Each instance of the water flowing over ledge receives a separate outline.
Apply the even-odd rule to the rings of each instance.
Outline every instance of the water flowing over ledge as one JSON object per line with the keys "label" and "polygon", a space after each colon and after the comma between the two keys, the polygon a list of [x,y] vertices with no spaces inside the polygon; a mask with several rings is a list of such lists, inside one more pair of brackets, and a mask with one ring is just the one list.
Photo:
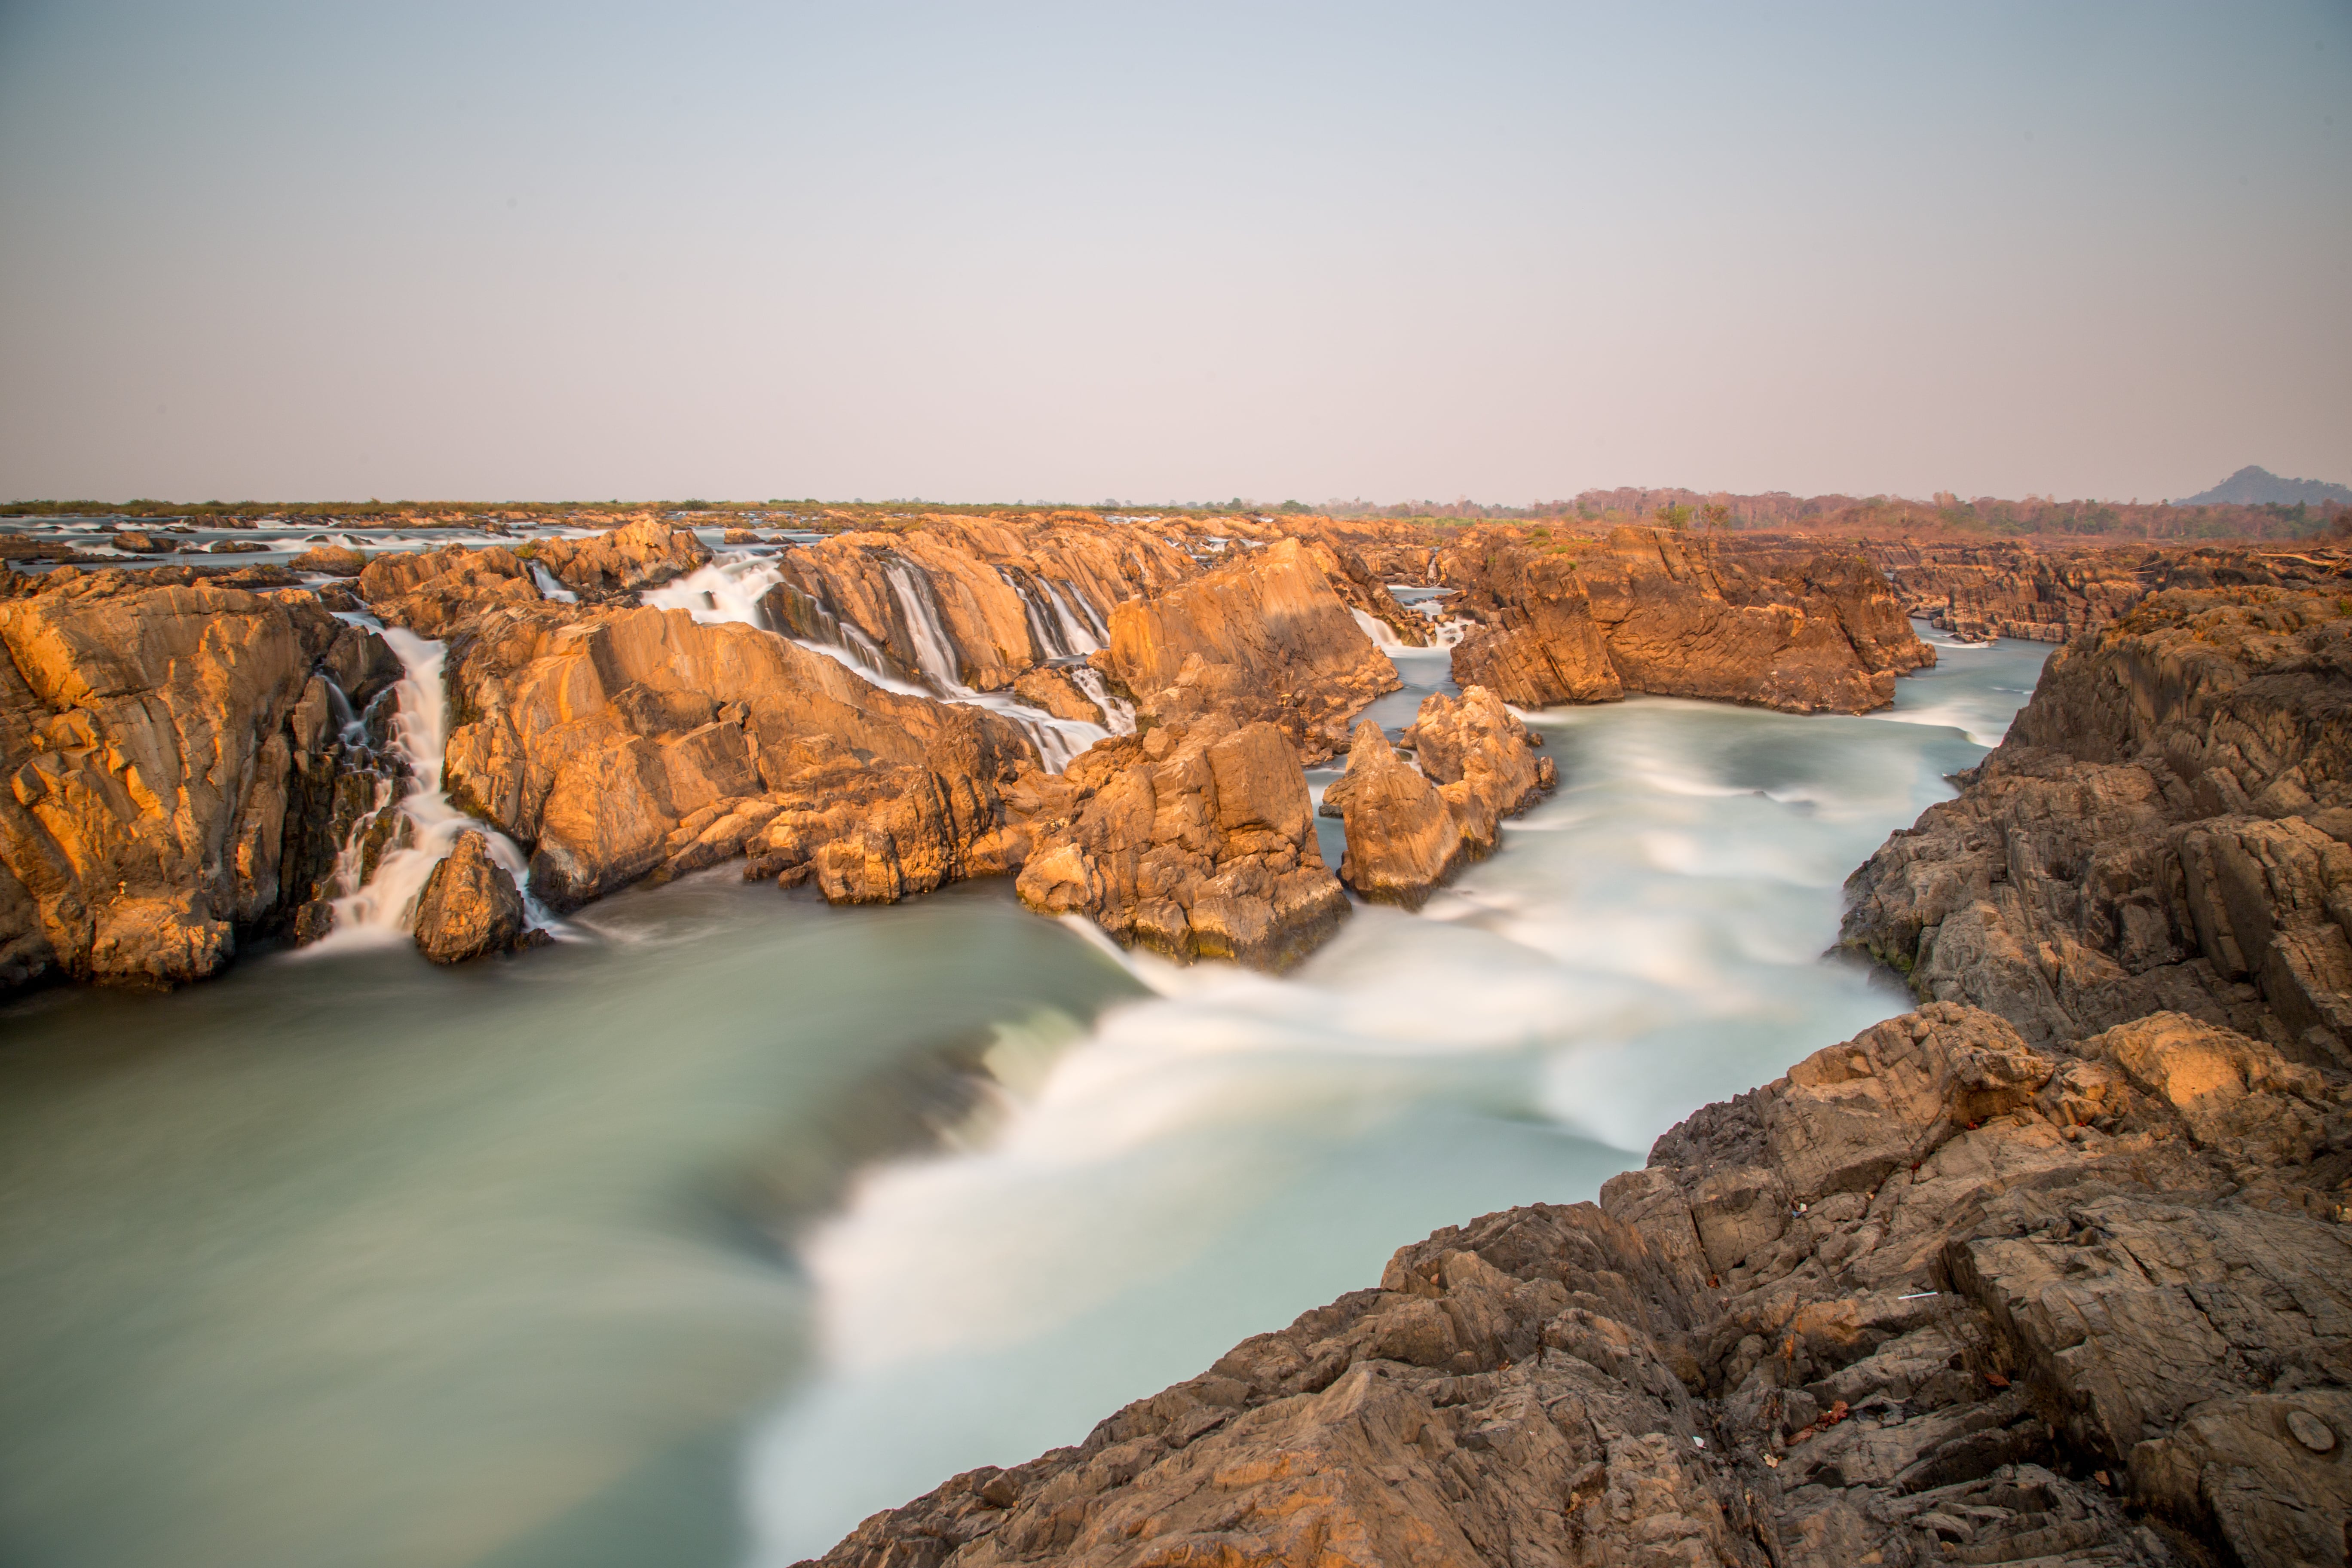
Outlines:
{"label": "water flowing over ledge", "polygon": [[[1836,940],[1842,880],[1893,829],[1952,791],[1944,775],[1976,761],[2030,692],[2043,650],[2009,646],[1902,682],[1895,716],[1805,718],[1663,698],[1535,714],[1564,778],[1555,798],[1507,829],[1507,847],[1412,915],[1367,907],[1290,979],[1120,956],[1154,996],[1114,1009],[1044,1072],[1024,1077],[972,1149],[867,1172],[844,1211],[806,1242],[826,1371],[782,1406],[752,1451],[751,1497],[771,1568],[826,1549],[862,1517],[980,1463],[1010,1464],[1082,1434],[1118,1405],[1197,1372],[1234,1342],[1374,1278],[1390,1249],[1442,1224],[1516,1203],[1586,1198],[1682,1114],[1763,1081],[1815,1047],[1906,1008],[1908,998],[1863,970],[1819,957]],[[1403,649],[1400,673],[1426,681],[1443,657]],[[1423,695],[1411,688],[1391,700],[1402,719]]]}

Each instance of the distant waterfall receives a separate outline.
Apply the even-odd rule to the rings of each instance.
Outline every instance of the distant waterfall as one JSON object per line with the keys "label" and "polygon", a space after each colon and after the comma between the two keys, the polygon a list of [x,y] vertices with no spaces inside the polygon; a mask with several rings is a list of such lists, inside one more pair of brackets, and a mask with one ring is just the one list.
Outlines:
{"label": "distant waterfall", "polygon": [[362,872],[365,840],[382,826],[385,809],[401,813],[397,843],[383,850],[365,885],[332,900],[334,927],[329,935],[305,951],[318,952],[397,941],[413,929],[416,902],[434,867],[449,853],[461,831],[482,831],[495,858],[522,889],[533,926],[551,927],[552,920],[529,897],[527,863],[518,847],[499,831],[460,813],[442,788],[448,713],[443,678],[446,646],[399,627],[383,627],[380,634],[403,664],[404,674],[396,688],[398,708],[391,721],[389,749],[406,762],[412,776],[409,791],[391,801],[392,781],[379,784],[377,809],[361,821],[337,858],[337,881],[345,888]]}
{"label": "distant waterfall", "polygon": [[[988,709],[1012,721],[1030,738],[1048,771],[1058,773],[1079,753],[1108,735],[1132,731],[1133,713],[1105,692],[1095,699],[1113,722],[1113,728],[1058,718],[1004,694],[975,690],[959,678],[960,655],[940,613],[934,585],[921,567],[897,555],[887,555],[882,569],[908,630],[919,679],[905,679],[896,660],[855,624],[820,603],[816,607],[819,637],[792,638],[800,646],[840,663],[877,688],[898,693]],[[669,584],[643,592],[640,602],[656,607],[683,609],[700,624],[739,623],[777,632],[761,604],[768,593],[784,581],[782,572],[763,557],[746,553],[720,557]],[[1073,679],[1093,697],[1094,691],[1074,672]]]}

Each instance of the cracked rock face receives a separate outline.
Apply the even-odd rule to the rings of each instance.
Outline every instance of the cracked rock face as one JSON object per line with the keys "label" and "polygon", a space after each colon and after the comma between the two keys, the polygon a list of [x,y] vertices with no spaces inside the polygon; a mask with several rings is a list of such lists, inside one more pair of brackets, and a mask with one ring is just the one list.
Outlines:
{"label": "cracked rock face", "polygon": [[254,593],[183,570],[172,579],[115,569],[87,574],[68,566],[41,578],[10,577],[0,608],[0,747],[9,775],[0,797],[0,991],[47,975],[163,986],[213,974],[233,957],[239,935],[271,925],[312,894],[303,843],[321,799],[331,799],[342,752],[330,721],[329,682],[362,702],[398,671],[380,639],[333,618],[307,592]]}
{"label": "cracked rock face", "polygon": [[1121,942],[1139,943],[1181,960],[1219,956],[1265,968],[1285,968],[1320,942],[1347,913],[1346,896],[1324,862],[1313,826],[1313,808],[1297,751],[1282,730],[1265,721],[1244,725],[1214,713],[1181,729],[1162,725],[1138,736],[1098,742],[1058,778],[1027,778],[1022,808],[1034,839],[1016,886],[1024,903],[1044,913],[1083,913]]}
{"label": "cracked rock face", "polygon": [[[924,1564],[1349,1562],[1764,1564],[1944,1562],[2199,1563],[2197,1541],[2252,1563],[2337,1561],[2348,1514],[2342,1443],[2352,1407],[2352,1242],[2330,1216],[2352,1144],[2341,1107],[2352,1087],[2213,1026],[2168,1017],[2062,1052],[2036,1052],[1998,1016],[1939,1002],[1816,1054],[1772,1085],[1691,1118],[1593,1204],[1510,1209],[1400,1250],[1380,1282],[1238,1345],[1202,1374],[1110,1415],[1084,1442],[1008,1469],[978,1469],[867,1521],[822,1560],[833,1568]],[[2299,1155],[2241,1182],[2256,1093],[2324,1130]],[[2214,1120],[2214,1096],[2244,1112]]]}
{"label": "cracked rock face", "polygon": [[2108,628],[2054,654],[2031,702],[1958,798],[1930,808],[1914,828],[1896,835],[1849,879],[1844,942],[1905,972],[1920,995],[1966,1001],[2003,1012],[2035,1043],[2080,1037],[2158,1010],[2178,1011],[2255,1036],[2303,1062],[2352,1066],[2352,626],[2338,595],[2256,588],[2157,594]]}
{"label": "cracked rock face", "polygon": [[1935,663],[1934,651],[1917,640],[1885,577],[1859,553],[1790,543],[1695,537],[1651,529],[1618,528],[1604,540],[1536,548],[1500,532],[1475,530],[1437,554],[1437,575],[1462,593],[1454,608],[1481,623],[1454,651],[1454,678],[1465,687],[1482,685],[1519,708],[1615,700],[1630,691],[1737,701],[1795,711],[1864,712],[1891,704],[1897,675]]}

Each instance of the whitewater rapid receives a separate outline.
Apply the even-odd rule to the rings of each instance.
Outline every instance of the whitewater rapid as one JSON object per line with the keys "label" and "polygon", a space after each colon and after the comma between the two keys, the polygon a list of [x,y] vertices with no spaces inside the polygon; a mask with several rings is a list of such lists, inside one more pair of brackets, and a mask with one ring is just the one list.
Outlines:
{"label": "whitewater rapid", "polygon": [[[1516,1203],[1587,1199],[1683,1114],[1774,1077],[1794,1060],[1910,1005],[1885,978],[1822,955],[1836,940],[1842,881],[1894,829],[1953,791],[1945,775],[1977,761],[2026,698],[2045,650],[2005,645],[1946,652],[1941,668],[1904,682],[1892,716],[1808,718],[1659,698],[1532,715],[1563,775],[1558,795],[1507,828],[1504,847],[1415,914],[1360,907],[1333,942],[1289,978],[1121,957],[1152,996],[1114,1007],[1057,1056],[1034,1051],[959,1152],[888,1164],[864,1174],[845,1208],[799,1247],[815,1286],[821,1374],[782,1405],[747,1455],[746,1496],[767,1565],[820,1552],[873,1510],[900,1502],[978,1463],[1012,1464],[1083,1434],[1118,1405],[1202,1370],[1232,1343],[1378,1277],[1387,1253],[1436,1227]],[[1444,654],[1398,650],[1408,688],[1375,716],[1393,728],[1442,677]]]}

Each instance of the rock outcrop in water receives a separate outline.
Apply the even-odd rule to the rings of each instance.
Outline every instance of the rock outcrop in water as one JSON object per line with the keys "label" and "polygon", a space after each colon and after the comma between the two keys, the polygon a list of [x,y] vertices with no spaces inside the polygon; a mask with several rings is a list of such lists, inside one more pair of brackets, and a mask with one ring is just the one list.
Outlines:
{"label": "rock outcrop in water", "polygon": [[1122,942],[1138,943],[1182,960],[1224,957],[1262,968],[1285,968],[1323,941],[1347,913],[1347,898],[1323,861],[1313,824],[1313,808],[1297,752],[1282,730],[1263,721],[1244,724],[1213,713],[1181,728],[1163,724],[1137,736],[1097,743],[1058,778],[1029,777],[1022,808],[1034,839],[1016,886],[1023,901],[1042,913],[1085,915]]}
{"label": "rock outcrop in water", "polygon": [[531,558],[570,591],[589,601],[599,602],[627,596],[689,574],[710,561],[710,552],[691,531],[674,529],[656,519],[644,519],[584,538],[538,541]]}
{"label": "rock outcrop in water", "polygon": [[1145,711],[1171,723],[1188,723],[1208,713],[1276,724],[1311,763],[1326,758],[1346,742],[1349,720],[1374,698],[1401,686],[1394,666],[1365,634],[1307,545],[1286,539],[1178,588],[1122,603],[1110,612],[1109,663]]}
{"label": "rock outcrop in water", "polygon": [[2338,595],[2253,588],[2158,594],[2105,631],[2059,650],[2002,745],[1972,773],[1964,791],[1895,837],[1850,880],[1844,942],[1903,971],[1921,995],[1975,1003],[2004,1013],[2037,1043],[2081,1037],[2162,1008],[2242,1029],[2303,1061],[2352,1066],[2352,623]]}
{"label": "rock outcrop in water", "polygon": [[310,896],[320,815],[332,816],[341,751],[329,683],[362,704],[398,671],[380,640],[330,616],[309,594],[259,595],[195,578],[64,568],[41,579],[11,579],[14,596],[0,599],[0,748],[10,772],[0,806],[0,986],[16,986],[51,972],[75,978],[163,984],[210,975],[231,958],[240,934],[266,927]]}
{"label": "rock outcrop in water", "polygon": [[1455,611],[1481,623],[1454,650],[1454,679],[1464,686],[1483,685],[1519,707],[1608,700],[1633,691],[1751,703],[1792,711],[1867,711],[1891,703],[1896,676],[1934,663],[1934,652],[1918,640],[1883,576],[1860,554],[1782,542],[1752,542],[1620,527],[1604,542],[1536,548],[1498,531],[1477,530],[1437,555],[1436,573],[1462,595]]}
{"label": "rock outcrop in water", "polygon": [[416,946],[433,963],[447,965],[515,947],[527,930],[526,906],[511,876],[492,856],[487,836],[471,830],[459,833],[449,853],[433,868],[419,896],[412,930]]}
{"label": "rock outcrop in water", "polygon": [[829,895],[864,902],[940,885],[920,872],[908,880],[898,844],[915,856],[916,824],[934,798],[956,804],[950,875],[1004,869],[1019,857],[994,792],[1036,754],[1015,725],[993,712],[882,691],[835,662],[750,625],[699,625],[682,610],[501,608],[475,621],[453,648],[450,681],[458,721],[447,742],[447,788],[461,807],[530,847],[533,893],[562,910],[656,871],[674,874],[752,851],[766,875],[839,865],[839,877],[819,877]]}
{"label": "rock outcrop in water", "polygon": [[1340,872],[1342,880],[1366,898],[1416,908],[1459,866],[1492,852],[1498,843],[1500,820],[1522,811],[1558,782],[1552,760],[1532,754],[1539,740],[1487,689],[1473,686],[1458,701],[1439,693],[1428,698],[1400,743],[1417,757],[1419,767],[1404,760],[1372,721],[1360,722],[1351,742],[1346,774],[1327,788],[1320,811],[1344,820],[1347,847]]}

